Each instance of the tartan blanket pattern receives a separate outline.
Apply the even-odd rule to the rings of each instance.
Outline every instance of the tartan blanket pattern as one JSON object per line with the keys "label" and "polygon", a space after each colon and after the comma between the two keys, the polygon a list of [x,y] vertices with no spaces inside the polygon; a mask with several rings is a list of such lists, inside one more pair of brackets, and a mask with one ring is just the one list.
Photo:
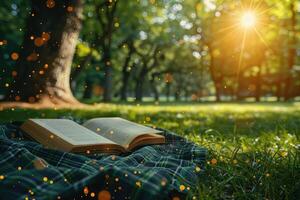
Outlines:
{"label": "tartan blanket pattern", "polygon": [[76,154],[58,151],[44,148],[39,144],[33,141],[26,139],[23,132],[19,130],[18,126],[11,124],[1,124],[0,129],[0,199],[173,199],[178,199],[191,198],[200,176],[203,172],[205,162],[206,150],[169,131],[161,129],[166,139],[166,144],[145,146],[138,149],[130,153],[119,155],[95,154]]}

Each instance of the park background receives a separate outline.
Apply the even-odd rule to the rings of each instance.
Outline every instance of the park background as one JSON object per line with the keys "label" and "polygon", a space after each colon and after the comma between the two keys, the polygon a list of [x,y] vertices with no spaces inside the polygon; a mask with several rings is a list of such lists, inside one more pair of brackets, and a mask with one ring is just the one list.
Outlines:
{"label": "park background", "polygon": [[300,121],[300,76],[300,2],[296,0],[136,0],[129,1],[121,0],[33,0],[29,1],[15,0],[6,0],[0,2],[0,98],[0,118],[2,122],[23,121],[31,117],[50,118],[70,118],[80,122],[93,117],[110,116],[120,116],[144,124],[153,125],[171,130],[207,148],[209,152],[205,172],[195,192],[197,198],[204,199],[298,199],[300,188],[299,137]]}

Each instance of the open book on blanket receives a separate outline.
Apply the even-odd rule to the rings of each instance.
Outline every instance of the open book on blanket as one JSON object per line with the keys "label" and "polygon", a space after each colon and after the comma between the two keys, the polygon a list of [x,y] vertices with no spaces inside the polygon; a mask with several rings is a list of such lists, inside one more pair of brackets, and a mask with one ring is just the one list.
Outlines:
{"label": "open book on blanket", "polygon": [[29,136],[48,148],[56,149],[69,152],[78,152],[82,153],[86,152],[90,153],[94,152],[101,153],[121,153],[130,151],[139,146],[154,144],[160,144],[165,143],[165,137],[159,134],[161,131],[148,127],[117,117],[110,118],[95,118],[87,121],[82,125],[80,125],[71,120],[65,119],[30,119],[21,125],[21,129],[29,135]]}

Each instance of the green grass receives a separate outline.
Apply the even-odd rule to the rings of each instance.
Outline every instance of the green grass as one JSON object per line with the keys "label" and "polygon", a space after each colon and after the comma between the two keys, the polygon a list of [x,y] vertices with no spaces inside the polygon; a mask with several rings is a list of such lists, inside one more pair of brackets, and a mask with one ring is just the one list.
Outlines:
{"label": "green grass", "polygon": [[141,123],[150,124],[168,129],[186,137],[200,145],[207,147],[209,152],[206,169],[201,178],[196,194],[195,199],[300,199],[300,162],[299,158],[300,142],[300,104],[294,103],[281,104],[277,103],[254,104],[248,103],[242,104],[232,103],[230,104],[168,104],[154,105],[148,104],[142,105],[128,104],[124,105],[110,104],[95,105],[91,108],[78,110],[68,110],[64,109],[56,110],[31,110],[17,109],[1,111],[0,118],[1,122],[16,121],[22,121],[30,117],[67,117],[80,121],[94,117],[109,116],[120,116]]}

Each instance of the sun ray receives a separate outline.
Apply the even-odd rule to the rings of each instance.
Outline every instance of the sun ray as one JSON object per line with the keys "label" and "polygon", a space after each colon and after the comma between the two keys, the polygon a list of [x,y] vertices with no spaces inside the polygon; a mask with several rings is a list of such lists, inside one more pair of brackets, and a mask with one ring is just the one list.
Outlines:
{"label": "sun ray", "polygon": [[253,9],[255,10],[259,10],[259,8],[261,5],[263,1],[261,0],[259,2],[258,0],[258,4],[257,2],[255,6]]}
{"label": "sun ray", "polygon": [[267,43],[264,39],[263,37],[255,27],[254,29],[256,33],[260,39],[268,49],[270,49],[269,45]]}
{"label": "sun ray", "polygon": [[238,25],[240,24],[236,23],[235,24],[228,26],[217,31],[217,33],[220,33],[228,30],[231,29],[238,27]]}

